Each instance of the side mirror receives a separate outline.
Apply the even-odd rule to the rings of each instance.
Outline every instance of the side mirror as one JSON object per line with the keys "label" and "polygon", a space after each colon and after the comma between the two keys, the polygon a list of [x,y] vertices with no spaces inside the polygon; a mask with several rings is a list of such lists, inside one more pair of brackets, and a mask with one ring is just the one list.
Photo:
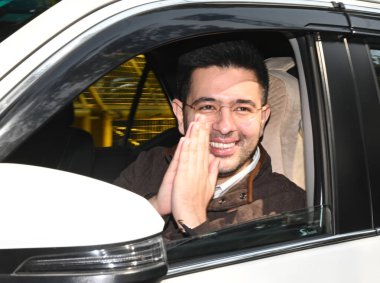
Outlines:
{"label": "side mirror", "polygon": [[0,282],[9,282],[137,282],[152,281],[165,275],[167,271],[166,256],[161,233],[165,222],[147,200],[131,192],[104,182],[79,175],[51,169],[25,165],[1,163],[0,168],[1,183],[0,190],[0,225],[1,229],[0,240]]}

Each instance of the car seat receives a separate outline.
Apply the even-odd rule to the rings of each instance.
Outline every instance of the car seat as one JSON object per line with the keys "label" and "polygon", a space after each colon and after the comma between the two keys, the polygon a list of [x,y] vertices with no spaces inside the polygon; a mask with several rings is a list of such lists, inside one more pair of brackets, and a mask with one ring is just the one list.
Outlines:
{"label": "car seat", "polygon": [[304,154],[303,133],[302,129],[301,106],[299,87],[297,78],[287,72],[296,65],[292,57],[274,57],[265,60],[269,75],[269,89],[268,100],[271,110],[271,114],[263,134],[262,144],[271,157],[273,171],[283,174],[299,186],[305,188]]}
{"label": "car seat", "polygon": [[88,176],[91,175],[92,167],[94,156],[94,145],[92,137],[89,133],[81,129],[72,127],[74,116],[74,111],[73,106],[71,103],[54,116],[35,133],[16,149],[5,161],[6,162],[25,164],[46,167],[80,174]]}

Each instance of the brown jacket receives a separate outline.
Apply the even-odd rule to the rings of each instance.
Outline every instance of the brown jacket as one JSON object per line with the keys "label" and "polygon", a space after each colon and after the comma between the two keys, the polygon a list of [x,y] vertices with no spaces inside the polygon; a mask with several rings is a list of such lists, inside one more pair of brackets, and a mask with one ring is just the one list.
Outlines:
{"label": "brown jacket", "polygon": [[[281,174],[272,172],[270,157],[261,146],[261,155],[259,169],[251,172],[248,176],[244,178],[221,197],[211,200],[208,207],[208,220],[193,230],[198,233],[205,233],[223,228],[231,225],[245,222],[268,215],[299,209],[305,207],[305,192]],[[170,162],[171,158],[170,150],[163,147],[157,147],[147,151],[143,152],[138,156],[137,160],[124,170],[119,177],[115,180],[114,184],[127,189],[145,197],[149,198],[158,192],[161,182]],[[164,236],[171,239],[182,237],[170,215],[167,219]]]}

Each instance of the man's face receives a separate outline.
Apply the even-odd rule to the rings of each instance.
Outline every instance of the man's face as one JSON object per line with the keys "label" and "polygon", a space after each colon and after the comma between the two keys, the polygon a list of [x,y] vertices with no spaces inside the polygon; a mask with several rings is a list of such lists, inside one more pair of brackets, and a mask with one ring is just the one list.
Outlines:
{"label": "man's face", "polygon": [[[211,126],[209,151],[215,156],[220,158],[219,177],[226,177],[236,173],[249,164],[252,160],[252,156],[257,146],[259,139],[263,133],[264,126],[269,117],[270,111],[268,105],[253,114],[245,115],[245,105],[251,107],[259,108],[263,107],[261,99],[262,92],[262,88],[257,81],[256,76],[253,72],[243,68],[229,67],[222,68],[214,66],[212,67],[197,69],[193,72],[189,94],[185,103],[196,107],[188,107],[179,100],[174,101],[173,108],[176,115],[181,133],[184,134],[190,122],[194,120],[196,115],[205,115],[208,122]],[[220,111],[211,115],[202,113],[198,109],[204,109],[213,108],[212,105],[218,105]],[[208,107],[199,108],[200,103]]]}

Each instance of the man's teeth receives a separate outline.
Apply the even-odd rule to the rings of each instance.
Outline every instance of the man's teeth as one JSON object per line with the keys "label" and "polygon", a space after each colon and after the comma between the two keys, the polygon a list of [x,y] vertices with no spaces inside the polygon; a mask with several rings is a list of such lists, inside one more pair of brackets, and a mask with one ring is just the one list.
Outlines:
{"label": "man's teeth", "polygon": [[234,143],[224,143],[210,142],[211,147],[222,149],[225,149],[233,147],[236,144]]}

